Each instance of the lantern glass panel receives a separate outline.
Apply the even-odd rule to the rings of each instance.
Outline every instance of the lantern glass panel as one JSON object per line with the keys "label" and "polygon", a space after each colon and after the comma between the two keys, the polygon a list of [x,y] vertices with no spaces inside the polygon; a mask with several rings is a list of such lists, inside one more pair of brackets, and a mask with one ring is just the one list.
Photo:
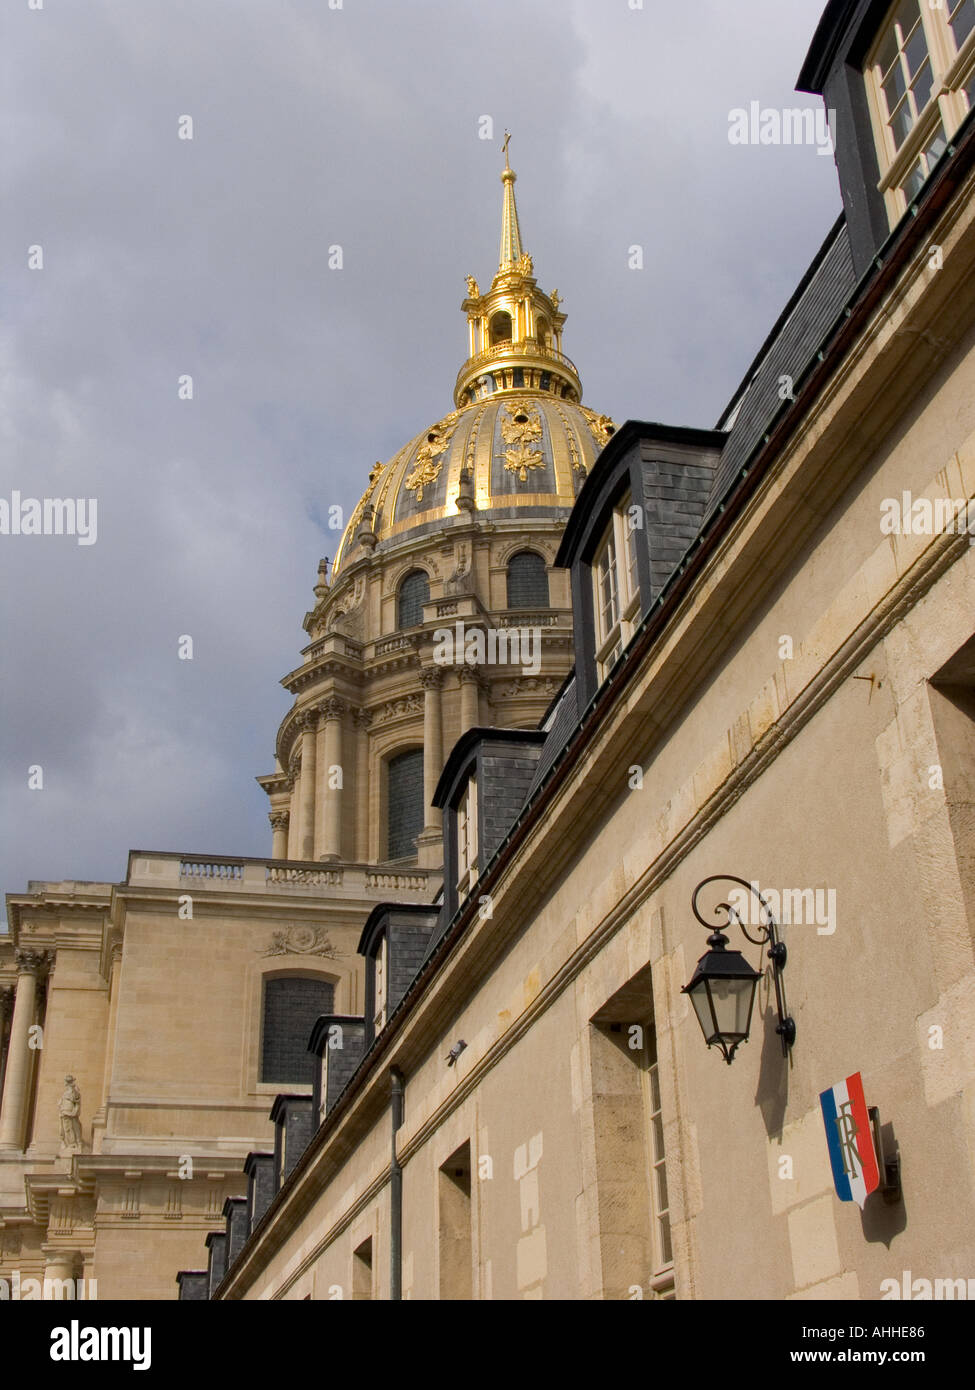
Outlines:
{"label": "lantern glass panel", "polygon": [[730,1041],[747,1036],[756,981],[750,978],[728,979],[711,979],[710,984],[713,1008],[717,1019],[719,1032]]}
{"label": "lantern glass panel", "polygon": [[709,993],[706,982],[702,979],[689,991],[692,1002],[699,1021],[705,1040],[710,1041],[715,1036],[715,1022],[711,1012]]}

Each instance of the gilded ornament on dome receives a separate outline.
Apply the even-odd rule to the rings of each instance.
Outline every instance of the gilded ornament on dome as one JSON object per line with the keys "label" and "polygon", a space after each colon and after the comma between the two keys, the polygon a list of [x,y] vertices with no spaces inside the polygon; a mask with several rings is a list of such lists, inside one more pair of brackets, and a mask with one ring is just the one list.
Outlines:
{"label": "gilded ornament on dome", "polygon": [[501,420],[501,433],[508,447],[505,451],[505,470],[517,473],[520,481],[526,481],[528,470],[545,467],[545,460],[541,451],[531,446],[542,439],[542,424],[540,412],[535,404],[526,399],[519,399],[505,405],[505,414]]}
{"label": "gilded ornament on dome", "polygon": [[383,469],[383,464],[377,461],[369,473],[368,486],[357,504],[351,516],[348,529],[350,536],[354,536],[360,520],[375,484]]}
{"label": "gilded ornament on dome", "polygon": [[477,299],[481,296],[477,280],[471,275],[466,276],[469,299]]}
{"label": "gilded ornament on dome", "polygon": [[403,485],[408,491],[415,491],[418,504],[423,498],[423,491],[437,480],[443,465],[443,455],[456,428],[456,423],[449,424],[444,420],[430,430],[426,438],[418,448],[414,465]]}
{"label": "gilded ornament on dome", "polygon": [[366,489],[356,506],[351,516],[348,528],[350,536],[354,537],[365,508],[366,504],[371,493],[371,487]]}
{"label": "gilded ornament on dome", "polygon": [[533,275],[533,259],[527,252],[522,254],[517,264],[519,273],[527,277]]}
{"label": "gilded ornament on dome", "polygon": [[553,289],[549,296],[548,296],[552,304],[553,308],[557,311],[561,302],[561,298],[557,289]]}
{"label": "gilded ornament on dome", "polygon": [[584,462],[580,456],[575,429],[561,406],[558,406],[559,414],[562,420],[565,431],[565,435],[574,472],[579,472],[585,477],[588,471]]}
{"label": "gilded ornament on dome", "polygon": [[475,470],[475,453],[478,436],[486,407],[482,406],[475,415],[470,429],[464,466],[464,473],[472,478]]}
{"label": "gilded ornament on dome", "polygon": [[581,407],[595,441],[599,447],[603,447],[615,432],[616,428],[614,421],[607,415],[597,413],[586,407]]}

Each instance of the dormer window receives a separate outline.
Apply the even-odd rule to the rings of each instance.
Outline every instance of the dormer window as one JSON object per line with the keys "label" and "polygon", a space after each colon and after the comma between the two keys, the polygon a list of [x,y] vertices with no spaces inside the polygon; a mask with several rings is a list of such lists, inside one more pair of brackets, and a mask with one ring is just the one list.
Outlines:
{"label": "dormer window", "polygon": [[637,556],[630,494],[614,509],[611,520],[595,553],[592,564],[596,634],[596,655],[599,680],[604,680],[633,635],[640,611],[640,594],[637,573]]}
{"label": "dormer window", "polygon": [[457,818],[458,842],[458,896],[463,897],[469,895],[477,881],[478,875],[477,787],[476,778],[472,776],[467,783],[465,790],[458,805]]}
{"label": "dormer window", "polygon": [[915,0],[898,0],[891,10],[864,68],[882,176],[879,187],[885,198],[891,226],[896,224],[919,192],[946,149],[948,142],[968,115],[975,97],[975,0],[944,0],[940,8]]}

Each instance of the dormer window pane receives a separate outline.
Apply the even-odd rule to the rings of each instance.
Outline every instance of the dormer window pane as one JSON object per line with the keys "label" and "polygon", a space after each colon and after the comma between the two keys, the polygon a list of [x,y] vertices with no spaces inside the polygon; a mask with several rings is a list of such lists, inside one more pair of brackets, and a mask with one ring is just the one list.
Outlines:
{"label": "dormer window pane", "polygon": [[940,126],[925,150],[924,155],[930,171],[946,151],[947,143],[943,130]]}
{"label": "dormer window pane", "polygon": [[626,518],[627,562],[628,571],[629,591],[631,596],[638,594],[639,588],[637,557],[636,527],[628,510]]}
{"label": "dormer window pane", "polygon": [[618,587],[616,554],[614,537],[611,533],[604,546],[598,562],[599,606],[601,632],[605,637],[614,628],[618,620]]}
{"label": "dormer window pane", "polygon": [[975,28],[975,0],[957,0],[951,11],[949,23],[955,40],[956,47],[960,50],[962,46]]}
{"label": "dormer window pane", "polygon": [[601,681],[618,659],[633,634],[639,614],[640,604],[635,527],[631,519],[632,502],[629,493],[615,509],[601,544],[596,550],[592,563],[597,668]]}
{"label": "dormer window pane", "polygon": [[930,69],[930,63],[926,40],[916,3],[912,7],[917,17],[910,35],[905,39],[904,50],[908,70],[913,79],[926,64]]}
{"label": "dormer window pane", "polygon": [[914,112],[909,98],[905,97],[890,119],[889,123],[894,139],[895,146],[899,149],[909,135],[914,123]]}
{"label": "dormer window pane", "polygon": [[933,85],[933,76],[930,61],[926,59],[923,66],[913,81],[912,86],[915,107],[919,111],[924,109],[930,99]]}
{"label": "dormer window pane", "polygon": [[887,122],[893,136],[895,148],[900,149],[930,98],[933,82],[927,40],[921,20],[917,0],[906,0],[897,13],[892,30],[883,43],[876,65],[886,106]]}
{"label": "dormer window pane", "polygon": [[899,110],[906,97],[908,89],[899,57],[896,57],[892,68],[883,81],[883,90],[889,112],[893,114]]}
{"label": "dormer window pane", "polygon": [[469,780],[459,803],[457,815],[458,845],[458,890],[461,895],[466,895],[471,891],[478,878],[479,867],[478,859],[477,796],[476,778],[472,776]]}
{"label": "dormer window pane", "polygon": [[375,1000],[374,1023],[377,1033],[385,1026],[386,1018],[388,961],[387,938],[383,935],[375,960]]}

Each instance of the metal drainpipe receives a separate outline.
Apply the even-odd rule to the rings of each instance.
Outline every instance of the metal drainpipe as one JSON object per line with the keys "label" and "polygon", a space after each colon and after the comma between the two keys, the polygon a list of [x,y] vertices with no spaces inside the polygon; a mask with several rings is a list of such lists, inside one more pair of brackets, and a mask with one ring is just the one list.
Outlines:
{"label": "metal drainpipe", "polygon": [[396,1134],[403,1122],[404,1078],[399,1070],[393,1066],[390,1070],[391,1086],[391,1153],[390,1176],[391,1211],[390,1258],[390,1300],[397,1301],[402,1300],[402,1169],[397,1157]]}

